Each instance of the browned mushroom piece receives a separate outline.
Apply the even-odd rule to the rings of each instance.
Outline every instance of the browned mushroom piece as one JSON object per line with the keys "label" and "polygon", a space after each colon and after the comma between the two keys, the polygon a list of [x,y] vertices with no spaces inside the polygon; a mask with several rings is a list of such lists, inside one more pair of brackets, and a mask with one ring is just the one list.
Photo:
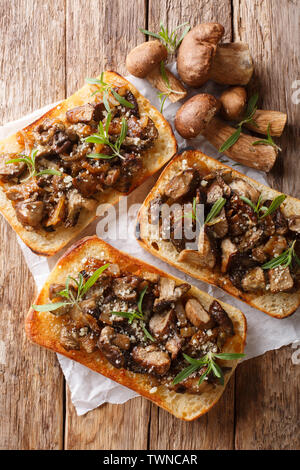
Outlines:
{"label": "browned mushroom piece", "polygon": [[221,245],[222,256],[221,261],[221,271],[222,273],[226,273],[228,269],[230,258],[234,253],[237,253],[237,246],[232,242],[230,238],[226,238],[222,240]]}
{"label": "browned mushroom piece", "polygon": [[264,289],[266,284],[263,270],[259,267],[256,267],[249,270],[242,279],[241,284],[243,289],[247,292],[257,292],[257,290],[262,290]]}
{"label": "browned mushroom piece", "polygon": [[182,347],[184,340],[176,334],[173,334],[175,335],[170,338],[169,338],[165,345],[166,350],[171,354],[171,359],[174,360],[177,356]]}
{"label": "browned mushroom piece", "polygon": [[294,283],[293,279],[291,275],[289,267],[278,266],[278,267],[269,270],[268,273],[270,285],[270,289],[271,293],[276,293],[290,290],[293,287]]}
{"label": "browned mushroom piece", "polygon": [[167,352],[162,351],[155,346],[151,345],[146,347],[136,346],[132,351],[132,356],[133,360],[149,371],[149,373],[153,373],[159,375],[164,375],[169,369],[171,365],[171,361],[169,356]]}
{"label": "browned mushroom piece", "polygon": [[103,103],[98,103],[94,105],[89,103],[74,108],[67,111],[66,114],[67,119],[70,123],[75,124],[82,122],[83,123],[88,123],[93,120],[97,122],[101,120],[103,117],[104,106]]}
{"label": "browned mushroom piece", "polygon": [[227,335],[232,336],[234,335],[234,330],[232,321],[226,312],[218,301],[214,300],[210,306],[209,311],[210,317],[225,331]]}
{"label": "browned mushroom piece", "polygon": [[80,349],[80,345],[78,336],[76,332],[74,332],[70,331],[67,327],[63,326],[61,329],[60,334],[60,343],[64,348],[64,349],[68,351],[71,350],[78,350]]}
{"label": "browned mushroom piece", "polygon": [[185,306],[185,310],[188,320],[195,326],[200,329],[206,329],[211,328],[214,322],[212,320],[210,316],[198,300],[194,298],[190,298],[187,302]]}
{"label": "browned mushroom piece", "polygon": [[268,254],[271,258],[279,256],[282,252],[286,250],[288,246],[285,237],[284,237],[280,235],[274,235],[269,238],[269,239],[265,244],[263,249],[264,253]]}
{"label": "browned mushroom piece", "polygon": [[43,201],[32,201],[28,200],[26,201],[22,201],[15,204],[15,209],[17,218],[22,225],[32,227],[37,227],[40,223],[43,217],[44,209],[44,205]]}
{"label": "browned mushroom piece", "polygon": [[294,232],[300,233],[300,216],[295,215],[290,217],[289,216],[288,222],[289,230],[293,231]]}
{"label": "browned mushroom piece", "polygon": [[173,75],[169,69],[165,67],[165,71],[170,85],[170,89],[175,91],[177,93],[170,93],[161,73],[160,65],[162,61],[166,60],[168,53],[167,48],[158,40],[144,42],[137,46],[128,53],[126,60],[126,66],[128,71],[133,75],[140,78],[145,78],[156,88],[164,93],[168,93],[168,98],[173,102],[177,101],[183,98],[187,95],[187,91],[178,79]]}
{"label": "browned mushroom piece", "polygon": [[196,179],[196,171],[192,169],[188,169],[183,171],[179,174],[173,177],[168,183],[165,188],[164,194],[168,197],[172,199],[176,200],[182,197],[188,193],[192,188]]}
{"label": "browned mushroom piece", "polygon": [[100,350],[109,362],[117,368],[123,367],[125,363],[125,358],[121,350],[117,345],[113,344],[114,339],[115,341],[116,335],[115,331],[112,327],[108,326],[102,329],[98,342],[98,346]]}
{"label": "browned mushroom piece", "polygon": [[18,158],[16,157],[18,156],[13,154],[11,155],[2,155],[0,161],[0,180],[4,182],[6,182],[10,180],[18,177],[24,172],[26,168],[26,162],[6,163],[6,162],[12,159]]}
{"label": "browned mushroom piece", "polygon": [[215,265],[216,261],[216,257],[209,238],[204,227],[200,230],[198,242],[198,251],[199,253],[202,258],[202,266],[205,267],[212,269]]}
{"label": "browned mushroom piece", "polygon": [[255,204],[257,203],[260,193],[260,192],[249,183],[243,179],[241,178],[236,178],[230,183],[230,187],[234,193],[235,193],[239,196],[247,197],[249,199]]}
{"label": "browned mushroom piece", "polygon": [[182,285],[177,286],[175,281],[172,279],[161,277],[159,281],[159,291],[160,293],[159,298],[155,299],[154,306],[154,310],[158,312],[163,310],[164,308],[168,308],[171,304],[176,302],[190,289],[190,285],[185,283],[181,284]]}
{"label": "browned mushroom piece", "polygon": [[151,332],[155,337],[159,337],[161,338],[168,334],[174,325],[175,313],[173,309],[172,309],[167,312],[159,313],[154,314],[150,319],[149,324],[149,328]]}

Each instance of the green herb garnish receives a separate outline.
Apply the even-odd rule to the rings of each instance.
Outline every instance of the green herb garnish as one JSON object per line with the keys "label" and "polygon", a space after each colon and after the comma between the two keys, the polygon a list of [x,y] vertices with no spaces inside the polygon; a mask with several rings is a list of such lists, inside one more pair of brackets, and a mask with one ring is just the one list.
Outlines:
{"label": "green herb garnish", "polygon": [[[143,34],[148,35],[160,40],[167,48],[170,53],[174,53],[181,43],[183,39],[190,29],[190,25],[186,22],[176,27],[173,31],[169,33],[168,28],[164,26],[162,22],[160,22],[160,31],[157,33],[152,32],[141,28],[139,29]],[[182,34],[178,40],[178,35],[177,30],[185,26],[186,26]]]}
{"label": "green herb garnish", "polygon": [[138,310],[133,311],[129,312],[119,311],[113,311],[112,310],[111,315],[116,315],[121,316],[128,319],[128,323],[131,324],[134,320],[138,321],[145,335],[145,337],[154,342],[155,340],[146,328],[145,326],[145,322],[144,315],[142,308],[142,304],[144,296],[147,290],[147,285],[142,291],[141,293],[137,304]]}
{"label": "green herb garnish", "polygon": [[[262,196],[260,195],[258,199],[256,206],[251,200],[244,196],[240,196],[241,201],[242,200],[250,206],[257,215],[258,215],[259,219],[262,219],[269,215],[270,215],[276,211],[286,198],[286,195],[282,194],[274,198],[274,200],[273,200],[268,208],[265,206],[261,205],[262,201]],[[262,210],[263,214],[261,215]]]}
{"label": "green herb garnish", "polygon": [[122,125],[120,134],[115,143],[110,141],[109,132],[109,128],[111,121],[112,117],[111,112],[109,112],[106,119],[105,126],[104,128],[102,121],[99,122],[98,129],[98,133],[90,136],[84,139],[87,142],[97,144],[108,145],[113,152],[112,156],[100,153],[91,153],[87,155],[88,158],[101,159],[111,159],[117,156],[122,159],[125,159],[120,153],[120,149],[123,142],[126,136],[128,128],[126,119],[122,117]]}
{"label": "green herb garnish", "polygon": [[245,356],[245,354],[239,353],[222,353],[218,354],[210,352],[204,356],[200,359],[195,359],[183,353],[184,358],[190,365],[179,373],[174,379],[173,384],[175,385],[181,382],[187,378],[191,375],[197,370],[203,367],[207,367],[206,371],[202,374],[199,380],[198,384],[200,385],[208,375],[212,372],[219,380],[222,385],[224,385],[224,377],[223,372],[219,365],[215,361],[215,359],[228,360],[235,360],[241,358]]}
{"label": "green herb garnish", "polygon": [[53,175],[59,175],[63,174],[59,171],[54,169],[47,169],[39,171],[36,170],[36,156],[38,152],[38,150],[33,148],[29,156],[22,154],[20,154],[20,158],[16,158],[9,160],[5,162],[7,164],[25,162],[28,167],[29,172],[29,176],[22,181],[24,181],[28,180],[28,179],[46,174]]}
{"label": "green herb garnish", "polygon": [[295,260],[300,267],[300,260],[295,251],[295,246],[296,240],[294,240],[290,247],[280,255],[274,258],[268,262],[262,265],[262,269],[272,269],[281,266],[284,268],[288,267],[292,262],[293,258]]}
{"label": "green herb garnish", "polygon": [[[90,288],[95,284],[102,273],[108,268],[110,264],[109,263],[104,265],[98,269],[85,281],[83,275],[79,272],[77,279],[70,276],[67,277],[65,285],[65,289],[57,293],[57,296],[65,298],[67,300],[54,303],[45,304],[41,305],[32,305],[32,308],[37,311],[43,312],[44,311],[52,311],[56,310],[65,305],[70,305],[79,307],[79,303]],[[74,282],[77,288],[77,293],[75,297],[70,287],[70,283],[71,279]]]}
{"label": "green herb garnish", "polygon": [[278,150],[281,151],[281,148],[274,142],[270,133],[270,124],[269,122],[267,129],[267,138],[258,140],[252,143],[253,146],[260,145],[268,145],[272,146]]}
{"label": "green herb garnish", "polygon": [[104,81],[104,72],[102,72],[100,76],[100,79],[96,78],[86,78],[86,82],[90,84],[96,85],[100,88],[93,93],[92,92],[92,96],[96,94],[97,93],[103,93],[103,103],[108,113],[109,112],[111,111],[109,104],[109,92],[111,93],[120,104],[126,107],[133,109],[134,105],[125,99],[114,90],[112,85],[108,84]]}
{"label": "green herb garnish", "polygon": [[166,72],[165,65],[163,61],[161,61],[160,66],[160,70],[162,78],[166,86],[167,90],[164,92],[158,93],[158,97],[160,101],[161,105],[160,113],[161,112],[162,114],[165,102],[168,96],[173,93],[178,94],[184,94],[184,92],[180,92],[172,89]]}
{"label": "green herb garnish", "polygon": [[214,203],[209,213],[206,218],[204,223],[208,225],[212,225],[213,224],[214,220],[219,214],[224,206],[226,202],[226,199],[222,197],[221,197]]}
{"label": "green herb garnish", "polygon": [[256,93],[249,99],[246,112],[245,115],[242,120],[238,123],[236,131],[223,143],[219,149],[219,152],[223,152],[227,150],[235,144],[239,138],[241,134],[242,130],[242,126],[247,123],[251,123],[256,126],[257,126],[253,118],[254,115],[257,110],[258,93]]}

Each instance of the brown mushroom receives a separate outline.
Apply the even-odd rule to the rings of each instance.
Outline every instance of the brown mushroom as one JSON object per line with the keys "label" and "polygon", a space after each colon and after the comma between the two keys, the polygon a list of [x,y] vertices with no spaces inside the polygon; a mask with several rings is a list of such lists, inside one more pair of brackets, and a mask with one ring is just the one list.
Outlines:
{"label": "brown mushroom", "polygon": [[171,102],[175,102],[183,98],[187,95],[187,91],[178,79],[171,73],[169,69],[165,67],[165,72],[169,82],[170,89],[175,91],[175,93],[170,93],[167,85],[161,73],[161,62],[167,58],[168,54],[167,48],[158,40],[144,42],[137,46],[128,53],[126,60],[126,66],[128,71],[133,75],[140,78],[146,78],[151,84],[153,86],[162,92],[167,94]]}
{"label": "brown mushroom", "polygon": [[114,329],[108,325],[102,329],[98,342],[98,346],[101,351],[108,361],[117,368],[123,367],[125,363],[125,357],[121,351],[120,347],[113,343],[116,338],[116,334]]}
{"label": "brown mushroom", "polygon": [[300,233],[300,216],[294,215],[295,216],[291,216],[288,220],[288,222],[289,230],[290,230],[294,232]]}
{"label": "brown mushroom", "polygon": [[[269,129],[271,136],[280,136],[284,129],[287,118],[287,114],[277,111],[263,110],[257,109],[251,121],[244,123],[244,126],[251,130],[258,133],[267,135]],[[237,86],[229,88],[222,93],[220,97],[220,101],[222,106],[221,111],[223,118],[230,121],[239,121],[242,119],[245,112],[247,101],[247,93],[244,87]]]}
{"label": "brown mushroom", "polygon": [[177,60],[177,68],[180,76],[184,83],[194,87],[201,87],[209,78],[219,83],[230,84],[247,84],[252,76],[253,70],[252,59],[250,55],[248,45],[241,43],[224,44],[217,46],[224,33],[224,27],[217,23],[203,23],[193,28],[184,38],[179,48]]}
{"label": "brown mushroom", "polygon": [[162,351],[155,346],[151,345],[144,348],[140,346],[135,347],[132,352],[132,356],[133,360],[149,371],[150,373],[154,373],[158,375],[164,375],[169,369],[171,365],[171,361],[169,356],[166,352]]}
{"label": "brown mushroom", "polygon": [[185,306],[185,310],[186,314],[187,317],[192,324],[198,328],[202,329],[206,329],[210,328],[213,324],[209,315],[201,304],[198,300],[194,298],[190,298],[187,302]]}
{"label": "brown mushroom", "polygon": [[[236,130],[217,117],[216,114],[220,107],[220,103],[214,96],[207,94],[198,94],[186,101],[179,109],[176,114],[175,121],[175,125],[176,129],[181,136],[187,139],[195,138],[200,134],[204,136],[216,149],[220,148]],[[222,152],[232,159],[247,166],[264,171],[270,171],[276,160],[278,153],[278,149],[270,145],[252,145],[257,139],[257,138],[241,133],[237,141],[228,149]]]}

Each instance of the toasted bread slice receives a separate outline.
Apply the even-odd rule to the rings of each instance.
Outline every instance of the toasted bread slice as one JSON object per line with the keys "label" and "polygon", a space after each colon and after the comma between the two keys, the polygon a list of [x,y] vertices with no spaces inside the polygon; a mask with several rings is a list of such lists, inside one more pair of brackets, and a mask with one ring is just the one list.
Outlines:
{"label": "toasted bread slice", "polygon": [[[146,198],[139,212],[138,219],[137,234],[140,245],[153,254],[171,265],[196,278],[221,288],[233,296],[264,312],[269,315],[278,318],[284,318],[294,313],[300,304],[300,288],[290,293],[282,292],[274,294],[270,293],[262,295],[258,295],[255,293],[247,293],[240,290],[232,284],[228,276],[221,273],[220,269],[216,267],[212,270],[205,268],[201,268],[178,260],[178,253],[173,245],[170,241],[155,238],[151,240],[151,230],[149,229],[148,214],[150,201],[154,198],[162,194],[167,183],[177,174],[187,167],[200,167],[203,162],[207,167],[213,171],[223,169],[231,169],[233,177],[240,177],[249,182],[262,193],[263,198],[273,199],[281,193],[264,185],[259,183],[254,180],[208,156],[199,151],[186,151],[175,156],[165,169],[152,189]],[[300,214],[300,200],[288,196],[282,205],[283,212],[287,217],[296,214]]]}
{"label": "toasted bread slice", "polygon": [[[154,108],[146,98],[142,96],[132,84],[115,72],[109,71],[104,74],[105,82],[118,86],[127,85],[137,100],[141,116],[147,115],[151,118],[159,132],[159,136],[154,145],[142,153],[144,170],[139,172],[132,183],[131,191],[141,184],[144,180],[160,169],[176,153],[177,144],[170,125],[156,108]],[[0,210],[13,228],[31,250],[40,255],[51,256],[60,250],[82,231],[96,217],[96,207],[94,211],[82,209],[78,222],[74,227],[66,228],[62,226],[58,226],[55,231],[51,232],[42,229],[31,231],[26,230],[22,224],[18,221],[12,204],[0,186]],[[86,84],[77,92],[49,111],[36,121],[17,133],[8,137],[0,142],[0,159],[4,157],[1,154],[10,153],[18,153],[24,151],[24,134],[30,134],[31,130],[46,118],[55,118],[66,121],[65,114],[67,110],[91,102],[91,94],[94,89],[93,85]],[[113,188],[109,188],[95,196],[99,204],[116,204],[122,195]]]}
{"label": "toasted bread slice", "polygon": [[[153,388],[153,380],[150,375],[146,374],[135,373],[123,368],[117,369],[109,363],[99,350],[89,354],[82,350],[66,351],[59,341],[59,336],[62,323],[62,317],[57,317],[49,312],[38,312],[30,308],[25,324],[26,332],[31,340],[43,346],[66,356],[137,392],[181,419],[189,421],[197,418],[208,411],[218,400],[224,391],[224,386],[217,384],[211,391],[206,391],[199,395],[188,393],[177,393],[162,385]],[[77,242],[63,255],[50,275],[34,303],[40,305],[48,302],[49,286],[53,283],[65,283],[67,275],[76,275],[83,267],[85,258],[92,257],[118,264],[122,272],[130,273],[142,276],[145,271],[158,274],[175,280],[177,285],[183,282],[154,267],[117,250],[95,236],[85,238]],[[246,336],[246,321],[244,315],[237,309],[227,304],[219,302],[232,320],[234,327],[235,335],[228,340],[224,346],[223,352],[243,353]],[[192,287],[189,293],[200,301],[204,307],[208,308],[212,301],[212,297],[196,288]],[[225,376],[225,387],[239,361],[225,361],[232,368]]]}

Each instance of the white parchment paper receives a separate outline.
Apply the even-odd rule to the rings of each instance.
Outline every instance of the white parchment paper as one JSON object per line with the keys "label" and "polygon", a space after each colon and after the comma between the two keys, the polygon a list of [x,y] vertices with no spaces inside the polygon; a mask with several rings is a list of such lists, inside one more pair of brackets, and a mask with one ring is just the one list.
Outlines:
{"label": "white parchment paper", "polygon": [[[248,329],[246,351],[247,359],[260,355],[269,350],[276,349],[300,339],[300,319],[299,310],[290,318],[279,320],[268,316],[254,309],[226,294],[222,290],[193,279],[154,257],[141,248],[134,237],[136,212],[131,211],[129,219],[129,234],[127,239],[113,239],[110,235],[110,231],[102,234],[97,227],[97,221],[90,225],[79,237],[96,234],[114,246],[193,284],[212,295],[242,310],[247,317]],[[106,402],[120,404],[136,396],[136,393],[61,355],[57,355],[71,393],[71,398],[78,415],[82,415]],[[25,259],[39,289],[41,288],[49,273],[62,253],[62,252],[48,259],[33,254],[18,237]],[[122,198],[118,208],[118,225],[122,228],[126,222],[127,210],[134,204],[142,203],[151,188],[160,174],[156,174],[139,187],[128,198]],[[31,123],[56,104],[51,104],[18,120],[0,127],[0,140]],[[183,139],[176,133],[179,149],[188,147],[196,148],[213,157],[218,157],[216,150],[207,142],[202,137],[187,141]],[[153,105],[160,109],[160,105],[156,91],[144,80],[129,76],[129,81],[133,83],[140,92],[150,100]],[[180,105],[175,103],[171,104],[167,99],[164,109],[164,115],[173,126],[175,114]],[[262,183],[267,184],[265,177],[262,173],[248,168],[239,166],[238,170]],[[218,95],[222,88],[210,82],[200,90]],[[193,90],[189,96],[198,92]],[[171,68],[175,73],[175,65]]]}

